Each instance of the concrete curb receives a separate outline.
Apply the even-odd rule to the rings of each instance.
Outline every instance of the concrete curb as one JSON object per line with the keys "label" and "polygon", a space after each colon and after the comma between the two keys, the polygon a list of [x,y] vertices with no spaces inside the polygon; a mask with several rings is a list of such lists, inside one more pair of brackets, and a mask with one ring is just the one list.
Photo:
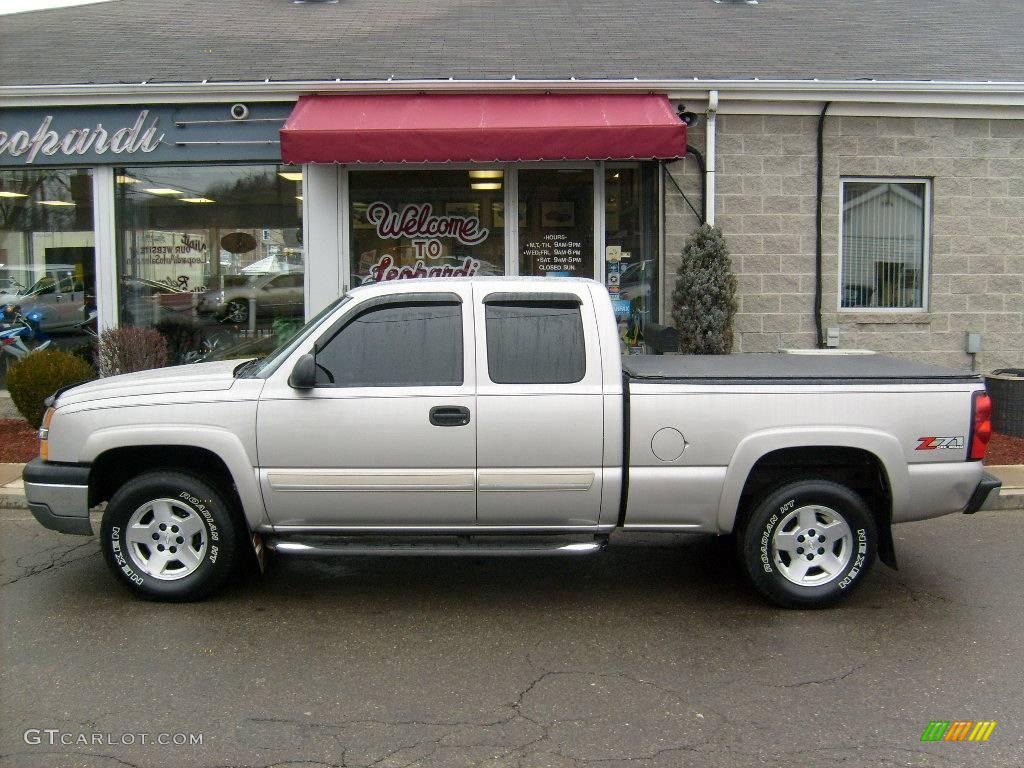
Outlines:
{"label": "concrete curb", "polygon": [[9,393],[6,389],[0,389],[0,419],[16,419],[21,418],[20,414],[14,406]]}

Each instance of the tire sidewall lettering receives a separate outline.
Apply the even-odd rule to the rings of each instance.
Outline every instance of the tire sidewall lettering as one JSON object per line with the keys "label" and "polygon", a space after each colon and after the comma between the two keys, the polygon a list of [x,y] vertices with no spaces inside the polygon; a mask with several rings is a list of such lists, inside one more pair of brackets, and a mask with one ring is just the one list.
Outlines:
{"label": "tire sidewall lettering", "polygon": [[219,541],[219,531],[212,513],[210,511],[204,502],[193,495],[190,492],[182,490],[179,494],[178,498],[184,500],[194,508],[205,520],[210,536],[211,542]]}
{"label": "tire sidewall lettering", "polygon": [[143,583],[143,577],[132,568],[121,546],[121,530],[120,526],[112,526],[110,536],[112,553],[117,566],[133,583],[140,585]]}
{"label": "tire sidewall lettering", "polygon": [[860,527],[856,532],[857,541],[856,554],[847,573],[842,580],[838,581],[838,587],[844,590],[851,585],[861,572],[867,556],[868,547],[867,534],[866,529]]}
{"label": "tire sidewall lettering", "polygon": [[759,557],[761,565],[765,573],[771,574],[775,572],[771,555],[770,548],[773,532],[775,527],[787,509],[791,507],[795,502],[791,501],[783,505],[778,512],[771,515],[761,532],[759,544]]}

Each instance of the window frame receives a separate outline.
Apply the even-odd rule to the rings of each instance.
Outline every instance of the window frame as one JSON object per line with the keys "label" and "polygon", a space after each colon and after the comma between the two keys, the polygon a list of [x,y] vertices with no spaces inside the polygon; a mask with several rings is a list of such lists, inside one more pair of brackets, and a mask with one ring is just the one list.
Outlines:
{"label": "window frame", "polygon": [[[837,275],[836,307],[838,312],[844,314],[862,314],[918,315],[930,312],[930,287],[932,251],[931,240],[932,198],[933,177],[897,176],[840,176],[839,197]],[[924,186],[922,243],[921,286],[921,307],[843,307],[843,254],[845,186],[848,183],[920,184]]]}
{"label": "window frame", "polygon": [[416,292],[405,295],[390,294],[371,297],[354,305],[316,338],[309,350],[315,359],[319,353],[350,325],[367,313],[395,306],[430,305],[453,305],[459,308],[459,317],[458,331],[461,344],[461,357],[459,361],[461,381],[438,384],[406,383],[396,384],[358,384],[316,383],[316,390],[328,389],[353,392],[363,390],[375,391],[386,390],[428,389],[432,391],[447,388],[461,388],[467,386],[467,364],[466,360],[467,342],[465,330],[466,319],[466,309],[463,297],[456,293],[440,292],[427,293],[423,292]]}

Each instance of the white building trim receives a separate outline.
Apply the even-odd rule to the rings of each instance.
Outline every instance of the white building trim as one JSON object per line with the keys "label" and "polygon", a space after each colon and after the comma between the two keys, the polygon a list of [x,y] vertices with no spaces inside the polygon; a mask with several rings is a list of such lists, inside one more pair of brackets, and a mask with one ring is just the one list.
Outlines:
{"label": "white building trim", "polygon": [[203,102],[289,101],[305,94],[464,92],[512,93],[537,92],[576,93],[580,92],[663,93],[676,100],[704,100],[710,90],[719,91],[723,113],[728,112],[728,102],[832,102],[837,108],[842,104],[932,105],[947,108],[958,106],[1024,108],[1024,82],[888,81],[864,80],[704,80],[690,79],[500,80],[477,79],[459,80],[260,81],[220,82],[1,86],[0,103],[6,108],[23,106]]}

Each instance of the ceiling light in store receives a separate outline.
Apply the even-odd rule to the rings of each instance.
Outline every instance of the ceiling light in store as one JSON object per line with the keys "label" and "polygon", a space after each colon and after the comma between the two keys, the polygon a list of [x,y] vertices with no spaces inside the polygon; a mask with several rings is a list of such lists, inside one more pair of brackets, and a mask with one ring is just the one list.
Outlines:
{"label": "ceiling light in store", "polygon": [[0,191],[0,198],[23,198],[27,197],[27,194],[5,191]]}
{"label": "ceiling light in store", "polygon": [[139,183],[140,180],[130,176],[121,174],[116,176],[116,182],[120,184],[130,184]]}
{"label": "ceiling light in store", "polygon": [[143,191],[150,194],[157,195],[166,195],[168,196],[185,194],[182,191],[170,188],[145,188]]}
{"label": "ceiling light in store", "polygon": [[71,202],[56,200],[40,200],[38,204],[59,207],[74,207],[76,203]]}
{"label": "ceiling light in store", "polygon": [[303,196],[300,195],[296,195],[295,198],[299,201],[303,201]]}
{"label": "ceiling light in store", "polygon": [[503,170],[471,170],[469,173],[469,177],[473,179],[503,179]]}
{"label": "ceiling light in store", "polygon": [[302,181],[303,176],[301,172],[281,172],[280,171],[278,175],[287,180],[291,181],[298,182]]}
{"label": "ceiling light in store", "polygon": [[189,197],[185,198],[179,198],[181,202],[192,203],[213,203],[216,201],[210,198],[202,197]]}
{"label": "ceiling light in store", "polygon": [[501,182],[475,182],[470,184],[473,190],[499,190],[503,187]]}

